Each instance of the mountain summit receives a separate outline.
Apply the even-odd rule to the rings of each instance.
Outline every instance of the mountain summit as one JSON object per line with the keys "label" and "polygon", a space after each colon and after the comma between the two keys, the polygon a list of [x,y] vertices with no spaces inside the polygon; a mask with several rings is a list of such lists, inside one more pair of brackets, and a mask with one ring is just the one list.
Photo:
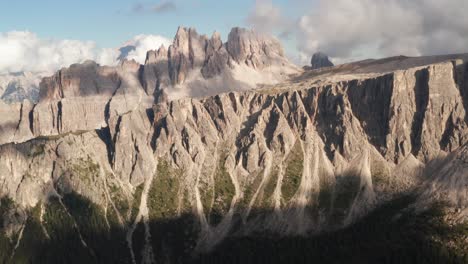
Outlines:
{"label": "mountain summit", "polygon": [[[224,44],[216,32],[209,38],[191,29],[179,28],[172,45],[149,51],[144,65],[126,59],[116,67],[101,66],[92,61],[76,64],[42,80],[38,102],[0,103],[0,262],[79,263],[218,263],[237,250],[281,263],[283,254],[292,259],[329,258],[328,249],[348,247],[361,250],[376,247],[368,259],[351,261],[357,263],[379,263],[390,245],[396,260],[405,257],[406,249],[423,243],[409,258],[438,257],[447,255],[450,260],[460,257],[456,250],[467,246],[459,232],[468,219],[467,201],[468,149],[468,54],[412,58],[400,56],[378,60],[368,60],[315,70],[299,70],[287,60],[277,40],[235,27]],[[425,218],[434,217],[447,234],[427,234]],[[435,247],[441,244],[449,245],[451,252]],[[291,250],[277,252],[278,244]],[[297,252],[303,246],[314,250]]]}
{"label": "mountain summit", "polygon": [[163,47],[153,51],[149,51],[143,70],[143,85],[147,93],[150,94],[163,89],[170,98],[178,98],[187,96],[196,97],[210,95],[222,92],[237,90],[248,90],[254,88],[259,84],[273,84],[287,79],[290,74],[298,73],[299,69],[288,61],[279,42],[271,37],[257,34],[250,30],[239,28],[233,28],[230,33],[227,42],[223,43],[217,31],[209,38],[205,35],[199,35],[195,29],[179,27],[172,45],[167,48]]}

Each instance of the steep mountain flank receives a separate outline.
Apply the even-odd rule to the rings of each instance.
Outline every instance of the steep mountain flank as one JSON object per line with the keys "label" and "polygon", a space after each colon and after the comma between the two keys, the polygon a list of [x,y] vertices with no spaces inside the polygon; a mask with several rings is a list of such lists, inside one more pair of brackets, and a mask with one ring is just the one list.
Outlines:
{"label": "steep mountain flank", "polygon": [[[245,91],[219,92],[218,87],[227,80],[242,81],[244,69],[260,75],[276,67],[284,71],[288,66],[277,42],[259,37],[249,31],[234,29],[224,45],[216,34],[209,40],[192,30],[180,28],[171,47],[148,52],[147,63],[143,66],[127,61],[116,67],[102,67],[92,62],[72,66],[42,81],[39,104],[28,103],[0,105],[0,112],[9,114],[0,120],[0,206],[2,262],[26,260],[69,262],[108,262],[117,257],[124,263],[182,262],[198,253],[208,252],[227,239],[261,233],[281,236],[316,235],[350,226],[373,213],[374,209],[410,193],[416,196],[413,206],[419,210],[438,200],[447,200],[455,224],[466,220],[467,141],[468,63],[466,55],[432,58],[395,58],[344,65],[321,71],[298,73],[289,79]],[[58,254],[54,259],[30,244],[32,233]],[[75,248],[80,259],[61,253],[60,248]],[[184,85],[188,92],[181,99],[176,95]],[[197,90],[204,82],[210,90]],[[234,90],[233,86],[225,86],[219,89]],[[186,97],[195,94],[205,96],[198,98]]]}

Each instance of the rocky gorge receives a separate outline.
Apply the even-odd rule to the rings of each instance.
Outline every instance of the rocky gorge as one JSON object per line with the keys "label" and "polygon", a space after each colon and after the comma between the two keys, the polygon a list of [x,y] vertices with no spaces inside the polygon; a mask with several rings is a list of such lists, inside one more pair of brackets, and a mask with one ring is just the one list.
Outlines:
{"label": "rocky gorge", "polygon": [[236,251],[237,240],[252,237],[298,238],[315,237],[355,227],[395,200],[406,198],[410,199],[384,220],[393,224],[409,215],[423,215],[435,205],[442,205],[443,218],[450,227],[462,230],[448,242],[437,236],[433,239],[451,247],[447,257],[463,263],[467,258],[468,179],[468,54],[412,58],[403,56],[377,60],[369,60],[315,70],[302,70],[289,62],[277,40],[238,28],[233,29],[224,44],[216,32],[211,38],[199,34],[193,29],[179,28],[172,46],[148,52],[145,65],[125,60],[117,67],[101,66],[91,61],[65,68],[41,81],[38,102],[0,103],[0,263],[164,263],[209,262],[224,258],[223,252]]}

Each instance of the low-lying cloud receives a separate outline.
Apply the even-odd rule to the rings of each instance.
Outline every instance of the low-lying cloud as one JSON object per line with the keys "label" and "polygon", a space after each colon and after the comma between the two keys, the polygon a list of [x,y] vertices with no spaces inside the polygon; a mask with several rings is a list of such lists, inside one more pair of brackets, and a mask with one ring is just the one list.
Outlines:
{"label": "low-lying cloud", "polygon": [[0,64],[0,74],[16,72],[53,72],[63,67],[67,67],[74,63],[80,63],[86,60],[93,60],[103,65],[116,65],[120,59],[133,59],[140,63],[144,63],[147,51],[153,49],[159,48],[162,44],[166,45],[170,44],[170,40],[162,36],[152,35],[139,35],[128,41],[126,45],[132,48],[124,55],[120,48],[99,48],[94,41],[64,40],[41,38],[36,34],[28,31],[10,31],[12,32],[0,33],[0,54],[3,54]]}

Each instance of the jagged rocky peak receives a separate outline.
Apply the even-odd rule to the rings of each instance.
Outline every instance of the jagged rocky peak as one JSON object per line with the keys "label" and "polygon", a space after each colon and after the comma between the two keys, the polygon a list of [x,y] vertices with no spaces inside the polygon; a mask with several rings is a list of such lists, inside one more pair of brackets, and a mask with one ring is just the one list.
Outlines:
{"label": "jagged rocky peak", "polygon": [[166,47],[165,47],[163,43],[157,50],[152,50],[148,51],[146,57],[145,64],[152,64],[160,62],[167,62],[167,54],[168,52]]}
{"label": "jagged rocky peak", "polygon": [[333,67],[334,65],[326,54],[321,52],[316,52],[318,53],[314,53],[311,60],[311,68],[314,69],[318,69],[328,67]]}
{"label": "jagged rocky peak", "polygon": [[[419,208],[435,199],[448,200],[454,219],[467,219],[468,131],[468,55],[413,58],[400,57],[354,63],[316,71],[307,71],[293,79],[268,88],[248,91],[223,93],[201,98],[164,99],[167,94],[161,91],[177,92],[184,87],[208,94],[203,85],[211,84],[207,89],[220,87],[229,80],[236,85],[236,69],[247,75],[264,71],[249,66],[242,60],[236,61],[216,33],[206,41],[204,69],[210,64],[209,74],[225,67],[212,77],[200,77],[204,72],[190,63],[191,44],[184,56],[182,35],[190,37],[190,30],[179,31],[181,42],[171,48],[189,70],[184,83],[171,86],[169,52],[164,47],[148,53],[147,63],[143,66],[129,60],[116,67],[102,67],[90,62],[63,69],[47,80],[51,91],[39,104],[0,104],[0,196],[11,200],[13,209],[2,215],[8,235],[3,241],[12,244],[7,256],[25,251],[32,234],[43,234],[30,228],[35,222],[45,226],[44,240],[62,226],[51,217],[65,210],[64,217],[86,227],[90,218],[77,216],[77,208],[96,209],[93,218],[102,228],[102,235],[117,226],[123,234],[104,241],[113,251],[150,259],[145,263],[157,262],[151,258],[166,259],[168,252],[186,252],[190,255],[212,249],[231,235],[271,232],[277,235],[305,235],[338,229],[357,221],[382,204],[411,192],[417,196],[415,204]],[[174,227],[194,242],[180,249],[164,243],[175,237],[167,222],[186,214],[191,220]],[[82,244],[99,253],[89,236],[82,236]],[[158,96],[148,102],[134,91]],[[72,225],[67,231],[80,237],[80,229]],[[233,37],[239,43],[251,43],[244,39]],[[395,212],[396,217],[409,210]],[[132,263],[129,256],[123,262]],[[46,212],[41,219],[40,209]]]}
{"label": "jagged rocky peak", "polygon": [[173,85],[184,83],[190,71],[196,68],[203,66],[205,58],[205,49],[207,40],[206,36],[201,36],[192,28],[179,27],[173,42],[168,51],[169,71],[170,78]]}
{"label": "jagged rocky peak", "polygon": [[205,35],[198,34],[196,30],[192,28],[179,27],[174,39],[173,44],[168,47],[166,59],[164,55],[165,50],[149,51],[144,68],[144,87],[148,94],[154,94],[158,91],[163,90],[172,98],[205,96],[227,91],[253,89],[259,84],[266,83],[276,83],[286,79],[289,74],[301,71],[287,59],[279,42],[274,38],[258,34],[250,30],[239,28],[233,28],[230,33],[227,42],[223,43],[220,34],[215,32],[210,39]]}
{"label": "jagged rocky peak", "polygon": [[226,44],[228,52],[235,61],[239,63],[244,63],[254,68],[261,68],[272,65],[276,59],[284,58],[284,52],[282,46],[275,38],[254,32],[255,31],[236,27],[231,30]]}
{"label": "jagged rocky peak", "polygon": [[125,87],[126,93],[137,93],[144,92],[149,96],[157,97],[164,93],[171,100],[183,97],[194,97],[207,96],[229,91],[250,90],[255,88],[259,84],[273,84],[286,80],[290,74],[301,72],[298,68],[285,58],[282,48],[278,41],[273,38],[258,34],[250,30],[238,28],[232,29],[227,42],[223,43],[220,34],[215,32],[210,39],[205,35],[201,35],[193,28],[179,27],[172,43],[169,47],[154,47],[158,49],[148,51],[144,65],[140,65],[134,61],[123,60],[117,67],[101,66],[92,61],[87,61],[81,64],[74,64],[69,67],[59,70],[55,75],[43,79],[40,85],[39,101],[59,100],[63,98],[86,96],[111,96],[120,88]]}

